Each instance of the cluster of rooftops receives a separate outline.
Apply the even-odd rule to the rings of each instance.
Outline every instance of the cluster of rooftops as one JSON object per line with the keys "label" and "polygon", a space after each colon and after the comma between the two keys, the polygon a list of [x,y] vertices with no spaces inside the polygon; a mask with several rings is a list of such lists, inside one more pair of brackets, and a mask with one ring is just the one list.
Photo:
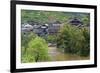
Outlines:
{"label": "cluster of rooftops", "polygon": [[[24,33],[32,31],[33,32],[40,36],[43,35],[50,34],[54,34],[58,33],[58,32],[61,26],[62,28],[63,24],[62,24],[58,21],[54,21],[56,22],[45,23],[47,24],[41,24],[43,25],[33,22],[31,22],[22,24],[21,29],[22,32]],[[70,23],[72,25],[78,26],[82,25],[82,23],[79,19],[75,18],[73,19],[72,19],[67,23]]]}

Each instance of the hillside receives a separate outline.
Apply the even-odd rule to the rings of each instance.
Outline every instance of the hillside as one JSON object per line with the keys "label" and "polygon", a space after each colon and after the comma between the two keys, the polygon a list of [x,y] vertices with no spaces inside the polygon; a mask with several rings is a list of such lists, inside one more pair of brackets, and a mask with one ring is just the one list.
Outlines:
{"label": "hillside", "polygon": [[83,13],[69,12],[63,12],[49,11],[43,11],[29,10],[22,10],[21,13],[21,23],[33,22],[37,22],[41,24],[51,22],[58,21],[62,23],[65,23],[71,19],[75,17],[79,18],[80,20],[86,24],[89,24],[90,15],[87,13]]}

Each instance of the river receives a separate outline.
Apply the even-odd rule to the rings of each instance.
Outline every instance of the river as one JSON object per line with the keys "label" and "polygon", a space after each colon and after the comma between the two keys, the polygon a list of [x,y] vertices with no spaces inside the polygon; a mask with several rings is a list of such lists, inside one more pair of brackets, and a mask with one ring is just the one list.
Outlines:
{"label": "river", "polygon": [[90,58],[88,57],[83,57],[76,55],[70,54],[66,54],[62,52],[61,52],[55,47],[49,47],[49,54],[51,58],[51,61],[63,61],[76,60],[88,60]]}

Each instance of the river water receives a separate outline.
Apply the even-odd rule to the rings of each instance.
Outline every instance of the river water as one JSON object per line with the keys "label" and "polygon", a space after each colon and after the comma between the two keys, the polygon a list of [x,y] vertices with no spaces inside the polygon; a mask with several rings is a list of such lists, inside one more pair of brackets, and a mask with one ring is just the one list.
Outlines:
{"label": "river water", "polygon": [[76,55],[70,54],[66,54],[62,52],[58,51],[59,50],[55,47],[49,47],[49,54],[51,58],[51,61],[64,61],[77,60],[89,60],[89,57],[83,57]]}

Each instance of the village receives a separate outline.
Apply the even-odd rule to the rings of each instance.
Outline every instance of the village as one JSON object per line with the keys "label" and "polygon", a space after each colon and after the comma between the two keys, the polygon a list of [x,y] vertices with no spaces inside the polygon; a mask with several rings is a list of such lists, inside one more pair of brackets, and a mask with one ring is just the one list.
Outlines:
{"label": "village", "polygon": [[[37,23],[35,22],[36,23],[33,22],[29,23],[31,22],[22,24],[21,29],[22,32],[25,33],[32,31],[33,32],[39,36],[44,36],[48,34],[49,35],[56,35],[59,31],[60,28],[64,26],[63,25],[61,22],[57,21],[54,22],[42,24]],[[71,19],[68,23],[67,21],[66,23],[77,26],[78,27],[82,26],[83,25],[82,21],[76,18]]]}
{"label": "village", "polygon": [[53,61],[60,61],[77,60],[83,60],[91,58],[89,56],[89,35],[90,37],[89,31],[90,27],[89,18],[89,14],[81,13],[72,13],[58,12],[34,11],[23,11],[22,15],[21,30],[21,42],[22,58],[22,62],[36,62]]}

